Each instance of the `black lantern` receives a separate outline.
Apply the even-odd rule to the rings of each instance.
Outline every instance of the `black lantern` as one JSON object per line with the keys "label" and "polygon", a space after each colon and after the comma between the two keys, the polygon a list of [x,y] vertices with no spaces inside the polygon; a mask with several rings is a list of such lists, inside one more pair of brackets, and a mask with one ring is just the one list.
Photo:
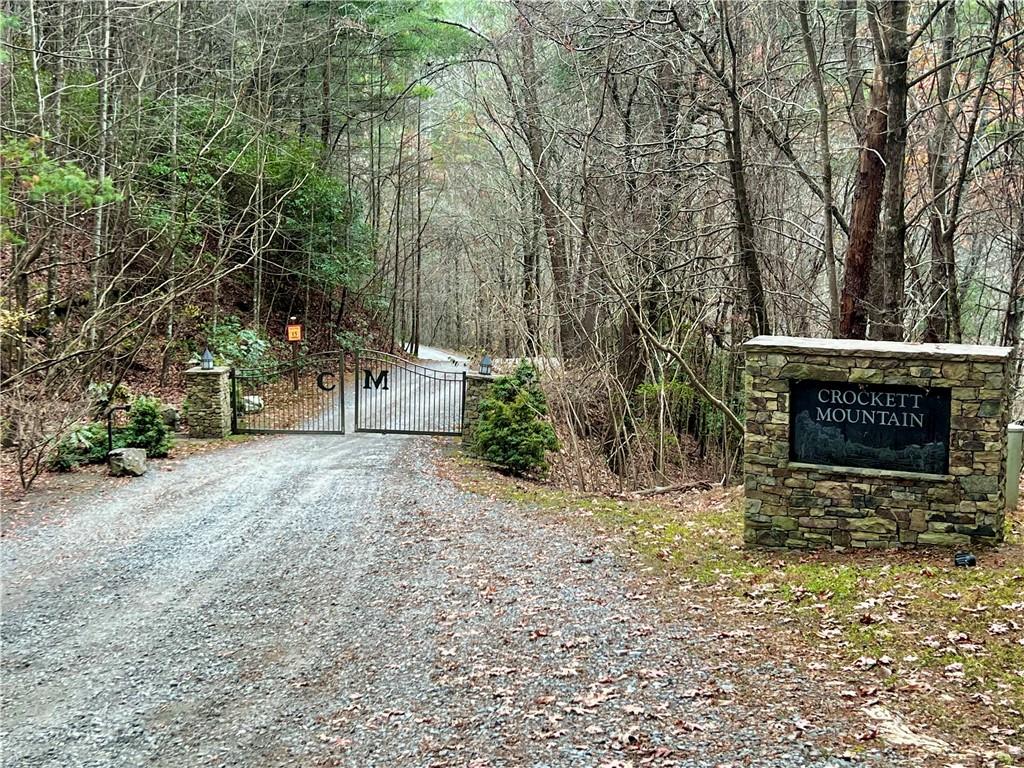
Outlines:
{"label": "black lantern", "polygon": [[201,370],[212,370],[213,366],[213,356],[208,348],[204,350],[201,361]]}
{"label": "black lantern", "polygon": [[481,360],[479,370],[480,374],[485,375],[490,375],[492,367],[492,359],[489,354],[485,354]]}

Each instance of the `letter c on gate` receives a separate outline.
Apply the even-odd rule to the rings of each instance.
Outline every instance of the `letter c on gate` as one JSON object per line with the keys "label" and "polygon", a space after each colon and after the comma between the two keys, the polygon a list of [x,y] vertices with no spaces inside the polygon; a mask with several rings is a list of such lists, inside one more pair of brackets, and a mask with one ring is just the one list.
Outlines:
{"label": "letter c on gate", "polygon": [[326,392],[331,391],[336,388],[336,384],[326,385],[326,381],[327,377],[333,377],[337,374],[331,371],[323,371],[318,374],[317,379],[317,384],[318,388]]}

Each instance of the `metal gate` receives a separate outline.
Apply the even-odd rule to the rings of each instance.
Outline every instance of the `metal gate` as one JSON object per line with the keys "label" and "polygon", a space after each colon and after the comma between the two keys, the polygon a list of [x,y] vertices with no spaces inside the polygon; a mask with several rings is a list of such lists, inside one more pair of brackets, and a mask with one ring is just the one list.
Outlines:
{"label": "metal gate", "polygon": [[465,400],[466,372],[427,366],[411,362],[388,353],[364,349],[355,355],[355,432],[366,432],[433,435],[461,435],[463,430],[463,413]]}
{"label": "metal gate", "polygon": [[344,357],[342,352],[334,351],[304,356],[294,361],[261,367],[233,369],[231,379],[232,428],[234,433],[304,433],[345,434],[344,383]]}

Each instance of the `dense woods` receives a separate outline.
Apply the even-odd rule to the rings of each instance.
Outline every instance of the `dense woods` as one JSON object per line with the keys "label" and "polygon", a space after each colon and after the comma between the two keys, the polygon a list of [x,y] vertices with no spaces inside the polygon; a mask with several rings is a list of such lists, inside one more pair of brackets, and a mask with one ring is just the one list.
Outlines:
{"label": "dense woods", "polygon": [[565,476],[585,487],[601,466],[626,485],[643,486],[680,470],[730,476],[739,461],[743,400],[740,343],[758,333],[1019,345],[1024,304],[1024,6],[1017,0],[718,2],[383,2],[170,0],[166,2],[18,0],[3,10],[2,127],[3,304],[0,309],[5,431],[21,451],[40,457],[67,426],[104,406],[119,384],[170,388],[189,359],[208,344],[226,361],[281,354],[281,330],[290,315],[305,320],[313,349],[431,344],[510,357],[539,357],[563,446]]}

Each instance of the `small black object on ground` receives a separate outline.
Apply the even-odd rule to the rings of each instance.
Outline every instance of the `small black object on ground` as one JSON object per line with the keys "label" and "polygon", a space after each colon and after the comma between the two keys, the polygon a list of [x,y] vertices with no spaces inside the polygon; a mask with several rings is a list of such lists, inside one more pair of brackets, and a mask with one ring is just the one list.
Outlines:
{"label": "small black object on ground", "polygon": [[972,553],[966,552],[960,552],[955,554],[954,561],[955,566],[960,567],[973,567],[977,565],[977,559]]}

